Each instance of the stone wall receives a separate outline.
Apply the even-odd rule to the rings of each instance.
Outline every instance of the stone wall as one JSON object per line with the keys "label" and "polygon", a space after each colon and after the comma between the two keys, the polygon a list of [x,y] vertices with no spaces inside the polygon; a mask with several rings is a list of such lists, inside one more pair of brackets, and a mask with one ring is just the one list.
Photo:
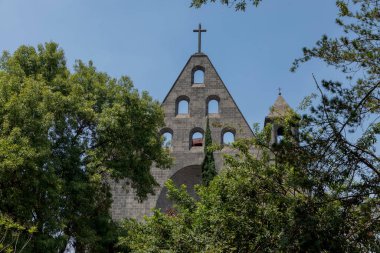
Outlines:
{"label": "stone wall", "polygon": [[[199,167],[204,159],[203,147],[192,147],[191,142],[192,133],[196,131],[204,132],[206,128],[206,123],[207,117],[209,117],[213,143],[219,144],[223,144],[222,135],[228,131],[234,134],[235,139],[252,137],[252,131],[240,111],[208,57],[202,53],[192,55],[164,100],[162,106],[165,113],[165,127],[160,131],[162,134],[169,131],[172,135],[172,141],[171,154],[174,159],[173,166],[168,170],[161,170],[153,167],[151,171],[160,186],[156,188],[156,195],[150,195],[147,200],[141,203],[137,202],[133,190],[126,191],[122,186],[122,182],[118,183],[112,183],[111,187],[113,196],[112,215],[115,220],[119,220],[128,217],[132,217],[140,219],[145,215],[150,215],[152,208],[159,207],[165,209],[169,203],[164,197],[165,193],[160,194],[163,189],[163,184],[171,177],[177,185],[184,183],[188,183],[190,193],[192,190],[192,186],[200,182],[199,173]],[[216,167],[219,171],[223,165],[223,154],[233,152],[227,145],[221,151],[215,152]],[[219,103],[219,112],[208,115],[207,107],[209,100],[217,100]],[[186,100],[189,104],[189,114],[178,114],[178,103],[182,100]],[[193,84],[194,74],[198,70],[204,71],[204,81],[201,83]]]}

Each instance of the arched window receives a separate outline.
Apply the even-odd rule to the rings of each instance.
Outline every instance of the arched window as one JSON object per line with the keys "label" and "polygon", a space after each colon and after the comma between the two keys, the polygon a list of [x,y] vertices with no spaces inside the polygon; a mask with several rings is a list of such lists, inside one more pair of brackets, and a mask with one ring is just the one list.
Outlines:
{"label": "arched window", "polygon": [[277,132],[277,142],[278,144],[281,143],[281,142],[284,138],[284,128],[282,127],[278,127]]}
{"label": "arched window", "polygon": [[204,82],[204,72],[202,70],[198,70],[194,72],[194,84],[203,84]]}
{"label": "arched window", "polygon": [[172,146],[172,141],[173,133],[172,129],[168,128],[165,128],[161,130],[160,133],[163,139],[162,146],[162,147],[167,148],[171,148]]}
{"label": "arched window", "polygon": [[197,128],[192,129],[190,133],[189,143],[189,147],[199,147],[203,146],[204,140],[204,130],[201,128],[197,127]]}
{"label": "arched window", "polygon": [[168,148],[172,147],[172,134],[168,132],[164,133],[163,136],[164,140],[162,146],[166,148]]}
{"label": "arched window", "polygon": [[177,98],[176,105],[176,115],[188,115],[189,113],[189,101],[190,101],[188,97],[186,96],[181,96]]}
{"label": "arched window", "polygon": [[224,145],[228,145],[232,144],[235,140],[235,130],[232,128],[226,128],[222,130],[222,144]]}
{"label": "arched window", "polygon": [[215,115],[220,113],[219,110],[219,104],[220,98],[216,95],[212,95],[208,97],[207,96],[206,103],[206,115]]}
{"label": "arched window", "polygon": [[219,112],[219,104],[218,100],[213,99],[208,102],[208,114],[218,114]]}
{"label": "arched window", "polygon": [[192,74],[192,84],[198,85],[200,84],[204,84],[205,70],[202,66],[197,66],[193,69]]}
{"label": "arched window", "polygon": [[223,135],[223,144],[228,145],[229,145],[234,142],[234,134],[231,132],[225,132]]}
{"label": "arched window", "polygon": [[188,105],[188,101],[184,100],[180,100],[182,101],[179,101],[178,106],[178,114],[188,114],[188,110],[189,112],[188,108],[189,107]]}
{"label": "arched window", "polygon": [[192,146],[203,146],[203,134],[200,132],[195,132],[192,137]]}

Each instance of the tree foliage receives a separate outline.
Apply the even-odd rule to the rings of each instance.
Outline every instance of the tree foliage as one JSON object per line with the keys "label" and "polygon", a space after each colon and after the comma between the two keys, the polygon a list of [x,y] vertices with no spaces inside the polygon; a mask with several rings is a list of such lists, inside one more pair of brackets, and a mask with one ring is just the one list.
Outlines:
{"label": "tree foliage", "polygon": [[[220,0],[219,2],[224,5],[234,7],[236,11],[245,11],[249,2],[251,2],[252,5],[257,6],[259,5],[262,0]],[[199,8],[206,4],[210,2],[215,4],[216,0],[192,0],[191,5],[191,7]]]}
{"label": "tree foliage", "polygon": [[139,94],[128,77],[122,77],[118,80],[96,70],[91,61],[87,64],[77,61],[72,72],[67,68],[63,50],[54,43],[47,43],[36,48],[28,46],[21,46],[12,54],[4,51],[0,63],[0,212],[14,218],[22,224],[30,224],[38,228],[29,246],[31,252],[55,252],[63,249],[70,237],[75,238],[77,252],[88,250],[92,252],[103,252],[114,239],[112,222],[109,213],[110,203],[109,180],[127,179],[136,190],[140,200],[152,192],[156,183],[149,170],[153,162],[160,167],[167,167],[170,161],[166,152],[161,147],[161,140],[156,131],[163,123],[163,114],[158,103],[154,101],[146,92]]}
{"label": "tree foliage", "polygon": [[[319,59],[341,71],[347,78],[346,83],[324,80],[319,83],[315,77],[315,82],[319,92],[320,103],[310,103],[310,112],[303,117],[304,128],[302,138],[309,153],[315,160],[308,169],[308,173],[320,181],[318,194],[334,194],[334,199],[341,201],[346,212],[354,207],[367,211],[356,218],[363,222],[364,232],[351,234],[349,240],[354,240],[364,234],[373,234],[378,240],[379,236],[378,228],[380,224],[380,194],[380,159],[376,150],[379,146],[378,140],[380,132],[380,124],[379,120],[380,106],[380,14],[379,1],[373,0],[361,0],[359,1],[337,1],[339,16],[336,23],[343,28],[345,35],[339,38],[322,37],[313,48],[305,48],[303,57],[294,62],[292,70],[296,69],[301,63],[314,59]],[[369,215],[370,219],[366,219]]]}
{"label": "tree foliage", "polygon": [[[240,152],[235,156],[226,156],[226,167],[210,182],[209,186],[197,186],[198,201],[187,194],[185,185],[177,189],[172,181],[166,182],[169,198],[175,202],[176,214],[170,215],[155,211],[153,217],[146,217],[144,222],[140,223],[134,220],[126,220],[124,224],[126,235],[120,238],[119,243],[124,249],[133,252],[377,252],[380,248],[378,235],[380,231],[379,225],[368,226],[377,215],[373,210],[379,204],[377,200],[367,198],[366,204],[347,204],[346,200],[337,198],[334,192],[319,194],[320,183],[317,178],[309,175],[306,169],[309,164],[303,160],[308,157],[307,151],[294,144],[294,138],[285,136],[281,143],[275,146],[268,145],[272,129],[270,124],[263,131],[255,133],[255,139],[238,141],[234,145]],[[262,150],[259,156],[251,154],[252,148]],[[290,156],[296,152],[300,155],[287,159],[278,159],[282,156]],[[344,186],[343,182],[339,186]]]}
{"label": "tree foliage", "polygon": [[32,238],[34,233],[36,232],[36,227],[32,226],[30,227],[26,227],[19,224],[14,221],[9,217],[0,213],[0,252],[11,253],[23,252],[26,247]]}
{"label": "tree foliage", "polygon": [[339,17],[336,22],[343,28],[345,35],[339,38],[330,38],[324,35],[312,49],[304,48],[304,56],[294,62],[292,70],[298,69],[299,64],[314,59],[319,59],[341,71],[347,78],[346,84],[341,82],[322,80],[320,85],[315,78],[321,102],[317,105],[312,104],[310,108],[311,112],[305,118],[306,132],[310,135],[304,139],[313,145],[314,154],[320,158],[320,164],[324,167],[317,166],[321,170],[333,173],[338,172],[345,177],[355,177],[354,183],[362,182],[368,188],[380,183],[380,160],[376,152],[376,145],[380,129],[379,115],[380,111],[380,14],[379,0],[356,0],[347,2],[341,1],[336,1],[339,8]]}
{"label": "tree foliage", "polygon": [[[335,23],[342,28],[342,37],[335,38],[325,35],[311,48],[304,48],[302,57],[294,61],[291,71],[297,70],[301,64],[313,60],[319,60],[334,68],[346,76],[346,80],[342,81],[326,80],[319,81],[313,76],[316,87],[318,92],[305,99],[303,109],[310,109],[309,113],[303,116],[300,140],[313,162],[308,165],[308,172],[321,180],[320,194],[335,191],[336,197],[344,199],[348,202],[363,204],[369,199],[379,199],[380,172],[379,145],[380,124],[379,120],[380,106],[380,2],[376,0],[349,0],[345,1],[337,0],[338,16]],[[224,4],[245,4],[247,1],[223,1]],[[379,216],[367,226],[380,223]],[[199,4],[194,6],[199,7],[209,1],[193,1]],[[341,188],[337,188],[342,182],[346,182]],[[379,212],[379,208],[375,208],[374,212]]]}
{"label": "tree foliage", "polygon": [[205,156],[202,165],[202,182],[204,185],[208,185],[210,181],[214,178],[217,173],[215,165],[215,163],[212,146],[212,139],[211,132],[209,124],[209,119],[207,118],[206,130],[205,135],[205,141],[204,150]]}

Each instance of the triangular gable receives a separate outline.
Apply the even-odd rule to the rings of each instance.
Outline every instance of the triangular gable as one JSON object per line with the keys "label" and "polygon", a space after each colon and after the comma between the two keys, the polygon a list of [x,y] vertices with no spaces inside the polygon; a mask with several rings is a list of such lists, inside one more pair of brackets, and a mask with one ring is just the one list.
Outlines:
{"label": "triangular gable", "polygon": [[[220,105],[220,121],[225,122],[233,122],[244,128],[244,137],[249,137],[253,135],[251,128],[222,80],[207,55],[201,53],[192,55],[187,62],[162,103],[162,107],[164,108],[166,117],[176,117],[175,112],[175,108],[178,98],[182,96],[188,97],[190,101],[190,117],[199,118],[204,118],[207,114],[205,106],[207,98],[214,96],[220,98],[219,107]],[[202,68],[204,71],[204,85],[192,84],[194,69]]]}

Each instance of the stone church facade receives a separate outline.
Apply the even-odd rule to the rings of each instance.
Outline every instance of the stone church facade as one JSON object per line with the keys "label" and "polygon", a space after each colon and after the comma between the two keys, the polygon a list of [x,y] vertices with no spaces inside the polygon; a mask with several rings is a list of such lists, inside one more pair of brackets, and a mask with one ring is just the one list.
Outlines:
{"label": "stone church facade", "polygon": [[[141,219],[145,215],[150,215],[153,208],[160,208],[163,212],[172,206],[166,197],[166,190],[163,186],[168,179],[172,179],[177,185],[186,184],[190,193],[194,194],[193,185],[201,183],[201,166],[204,156],[203,141],[207,118],[209,119],[213,143],[224,145],[222,150],[214,152],[217,171],[223,167],[223,154],[233,152],[226,142],[225,136],[229,135],[234,139],[254,137],[251,129],[219,75],[206,54],[199,52],[191,56],[162,103],[162,107],[165,114],[165,127],[159,132],[166,137],[171,137],[171,142],[167,144],[174,161],[171,169],[165,170],[152,167],[151,172],[160,186],[156,188],[156,194],[148,196],[148,199],[141,203],[137,201],[133,190],[126,191],[121,183],[115,183],[111,185],[113,197],[113,201],[111,213],[114,220],[120,220],[127,217]],[[280,95],[276,102],[281,108],[288,105]],[[197,74],[201,74],[201,80],[197,80]],[[213,105],[213,111],[211,111],[210,105]],[[273,138],[277,138],[274,133]]]}

